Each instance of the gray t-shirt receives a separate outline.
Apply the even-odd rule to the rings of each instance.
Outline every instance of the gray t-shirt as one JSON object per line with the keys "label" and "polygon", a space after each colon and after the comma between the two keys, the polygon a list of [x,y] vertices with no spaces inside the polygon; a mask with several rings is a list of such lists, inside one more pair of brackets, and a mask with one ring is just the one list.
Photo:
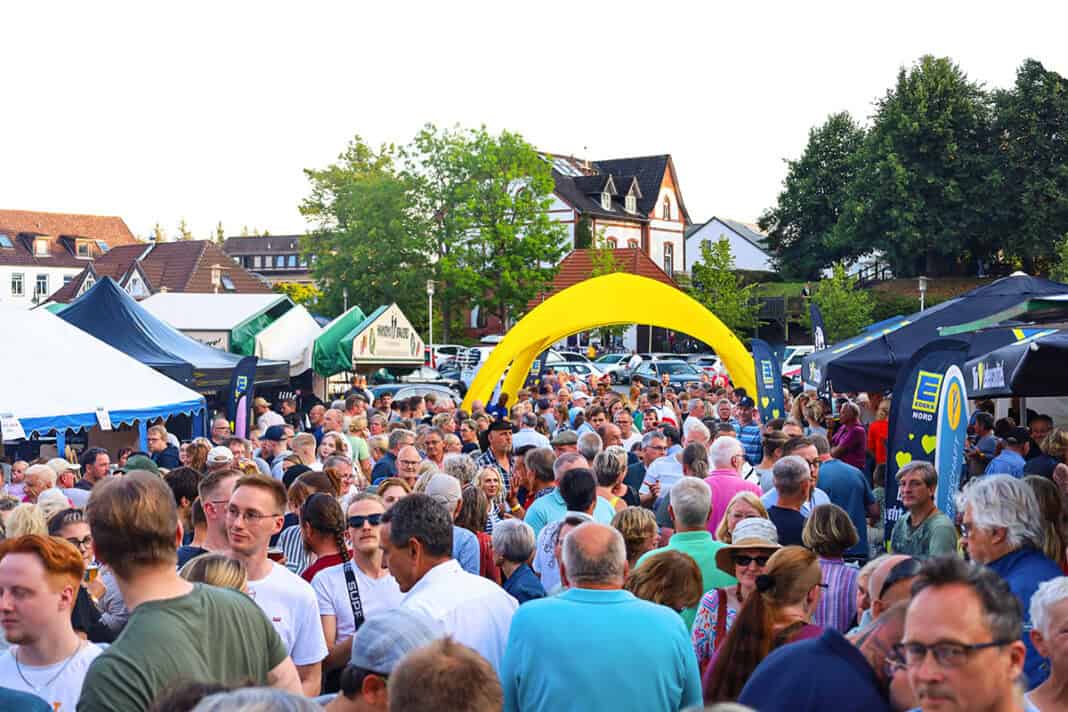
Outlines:
{"label": "gray t-shirt", "polygon": [[909,513],[904,514],[895,524],[891,534],[891,551],[896,554],[902,554],[920,557],[927,557],[957,553],[957,539],[955,525],[943,512],[936,512],[928,517],[915,528],[911,527]]}

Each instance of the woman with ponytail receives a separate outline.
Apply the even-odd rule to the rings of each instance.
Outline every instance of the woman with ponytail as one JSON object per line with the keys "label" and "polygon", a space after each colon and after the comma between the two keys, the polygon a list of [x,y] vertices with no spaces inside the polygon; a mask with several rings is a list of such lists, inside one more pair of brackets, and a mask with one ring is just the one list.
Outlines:
{"label": "woman with ponytail", "polygon": [[300,515],[302,535],[307,549],[314,561],[299,575],[310,583],[316,573],[325,568],[343,563],[349,559],[349,554],[345,539],[346,525],[341,507],[334,497],[325,493],[316,493],[308,497],[301,507]]}
{"label": "woman with ponytail", "polygon": [[706,704],[736,700],[746,682],[759,663],[773,650],[787,643],[820,636],[822,629],[810,623],[811,618],[818,605],[822,591],[821,572],[817,554],[800,546],[787,546],[777,551],[768,559],[765,572],[756,578],[756,594],[748,597],[723,643],[717,650],[705,674],[704,691]]}

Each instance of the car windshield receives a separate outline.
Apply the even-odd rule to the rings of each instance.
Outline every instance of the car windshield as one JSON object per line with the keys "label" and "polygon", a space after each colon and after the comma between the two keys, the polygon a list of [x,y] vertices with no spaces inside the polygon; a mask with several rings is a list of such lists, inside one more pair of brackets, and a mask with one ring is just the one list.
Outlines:
{"label": "car windshield", "polygon": [[623,359],[624,355],[622,354],[608,354],[600,357],[596,359],[596,363],[604,363],[613,364],[618,362]]}
{"label": "car windshield", "polygon": [[666,361],[660,363],[660,372],[672,375],[696,375],[696,371],[687,363]]}

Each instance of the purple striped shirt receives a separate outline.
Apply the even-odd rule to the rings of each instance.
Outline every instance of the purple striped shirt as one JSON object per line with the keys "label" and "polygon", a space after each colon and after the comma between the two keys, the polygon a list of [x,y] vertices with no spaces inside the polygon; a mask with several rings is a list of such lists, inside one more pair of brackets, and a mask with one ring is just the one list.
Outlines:
{"label": "purple striped shirt", "polygon": [[844,634],[851,628],[856,614],[856,589],[859,569],[844,563],[843,559],[829,559],[820,557],[819,562],[822,574],[822,582],[828,586],[822,591],[821,598],[812,620],[813,624],[827,628],[832,628]]}

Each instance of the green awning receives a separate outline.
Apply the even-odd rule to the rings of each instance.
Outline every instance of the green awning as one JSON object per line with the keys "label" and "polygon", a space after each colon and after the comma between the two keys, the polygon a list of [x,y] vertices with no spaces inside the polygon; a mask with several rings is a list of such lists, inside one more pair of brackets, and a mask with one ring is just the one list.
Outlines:
{"label": "green awning", "polygon": [[232,329],[230,339],[230,352],[248,356],[255,354],[255,337],[264,329],[269,326],[290,310],[295,305],[287,296],[283,299],[240,323]]}
{"label": "green awning", "polygon": [[51,303],[44,306],[46,310],[53,314],[58,314],[64,310],[68,305],[60,303]]}
{"label": "green awning", "polygon": [[983,318],[962,324],[939,328],[939,335],[949,336],[991,329],[1018,327],[1020,323],[1004,323],[1025,321],[1029,325],[1047,325],[1053,322],[1068,320],[1068,294],[1064,297],[1056,296],[1029,299],[1018,304]]}
{"label": "green awning", "polygon": [[[313,370],[320,375],[326,377],[342,372],[351,370],[352,336],[357,327],[366,320],[366,315],[358,306],[354,306],[328,324],[314,343],[312,366]],[[348,336],[347,344],[344,342]]]}

